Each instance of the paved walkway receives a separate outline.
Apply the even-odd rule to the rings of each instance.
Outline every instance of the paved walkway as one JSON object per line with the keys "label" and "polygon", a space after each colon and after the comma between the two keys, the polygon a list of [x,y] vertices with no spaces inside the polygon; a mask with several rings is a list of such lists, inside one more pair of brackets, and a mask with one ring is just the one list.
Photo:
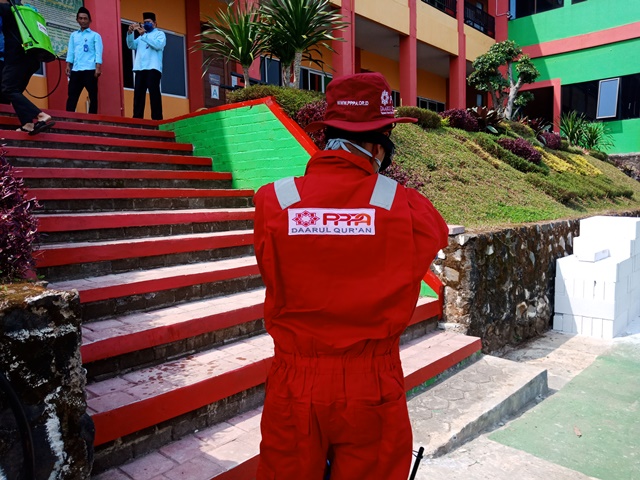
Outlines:
{"label": "paved walkway", "polygon": [[485,435],[442,457],[422,461],[416,480],[455,480],[459,479],[526,480],[580,480],[590,478],[606,480],[640,480],[640,319],[630,326],[627,336],[609,341],[603,341],[551,332],[521,348],[504,353],[504,357],[548,370],[550,396],[517,418],[495,432]]}

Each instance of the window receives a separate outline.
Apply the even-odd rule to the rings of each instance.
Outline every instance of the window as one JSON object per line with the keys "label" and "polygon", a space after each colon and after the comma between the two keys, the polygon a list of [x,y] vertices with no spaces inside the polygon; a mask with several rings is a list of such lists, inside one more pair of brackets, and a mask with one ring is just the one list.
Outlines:
{"label": "window", "polygon": [[281,86],[281,64],[279,60],[263,56],[262,56],[260,60],[260,68],[261,82],[272,85]]}
{"label": "window", "polygon": [[615,79],[601,80],[599,83],[597,110],[597,119],[608,118],[615,118],[617,114],[618,95],[620,79],[616,77]]}
{"label": "window", "polygon": [[441,112],[445,111],[445,103],[421,97],[418,97],[418,107],[428,109],[437,112]]}
{"label": "window", "polygon": [[300,70],[300,77],[299,84],[301,89],[322,92],[324,93],[328,84],[332,78],[332,76],[320,71],[318,71],[302,67]]}
{"label": "window", "polygon": [[[167,42],[163,54],[163,70],[161,82],[161,92],[166,95],[172,95],[182,97],[187,97],[186,82],[186,55],[185,38],[183,35],[177,34],[163,30],[166,36]],[[135,52],[127,47],[126,40],[128,28],[131,22],[127,21],[122,21],[121,28],[124,88],[134,89],[134,80],[133,65],[135,56]]]}
{"label": "window", "polygon": [[394,107],[398,107],[401,106],[401,101],[400,92],[398,91],[392,90],[392,99],[393,105]]}
{"label": "window", "polygon": [[518,18],[548,11],[565,6],[564,5],[564,0],[515,0],[515,18]]}
{"label": "window", "polygon": [[561,94],[562,100],[562,112],[565,113],[574,110],[585,115],[587,119],[592,121],[597,119],[610,120],[620,120],[640,118],[640,73],[611,79],[598,80],[562,86]]}

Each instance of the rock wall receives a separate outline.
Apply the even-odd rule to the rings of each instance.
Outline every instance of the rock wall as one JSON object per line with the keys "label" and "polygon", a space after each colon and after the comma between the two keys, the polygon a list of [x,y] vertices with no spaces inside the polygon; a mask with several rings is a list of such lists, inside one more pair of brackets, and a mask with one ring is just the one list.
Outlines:
{"label": "rock wall", "polygon": [[[78,295],[65,292],[57,292],[27,284],[0,285],[0,373],[9,381],[0,388],[0,479],[32,478],[38,480],[79,479],[89,478],[93,449],[93,423],[86,413],[85,375],[80,356],[81,336]],[[26,418],[32,438],[30,454],[24,455],[27,430],[20,425],[20,418]],[[28,474],[31,455],[35,460],[35,471],[32,477]]]}
{"label": "rock wall", "polygon": [[[552,324],[556,265],[556,259],[573,254],[573,240],[579,233],[579,219],[541,223],[477,234],[463,233],[449,237],[449,245],[434,262],[434,269],[445,285],[445,296],[442,328],[480,337],[483,344],[483,351],[487,353],[497,350],[509,344],[516,344],[537,336],[549,329]],[[618,214],[625,216],[640,216],[640,211]]]}
{"label": "rock wall", "polygon": [[640,181],[640,152],[635,154],[625,154],[609,155],[609,162],[613,163],[613,164],[627,175],[636,180]]}

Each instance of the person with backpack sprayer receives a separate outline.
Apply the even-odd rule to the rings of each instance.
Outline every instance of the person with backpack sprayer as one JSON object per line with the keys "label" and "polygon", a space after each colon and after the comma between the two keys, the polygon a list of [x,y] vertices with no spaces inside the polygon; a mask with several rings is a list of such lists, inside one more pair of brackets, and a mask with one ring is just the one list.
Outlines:
{"label": "person with backpack sprayer", "polygon": [[21,19],[14,12],[15,7],[10,4],[21,6],[20,0],[0,0],[0,13],[5,41],[5,64],[2,74],[1,85],[2,93],[12,105],[20,121],[21,125],[17,130],[33,135],[43,132],[51,128],[55,123],[50,115],[42,111],[29,100],[23,94],[33,74],[40,68],[41,56],[34,51],[25,50],[18,23]]}
{"label": "person with backpack sprayer", "polygon": [[422,194],[378,173],[390,165],[395,148],[390,136],[395,123],[417,122],[416,118],[396,118],[389,85],[380,73],[363,73],[332,79],[326,90],[327,108],[324,120],[309,124],[307,132],[326,127],[327,147],[311,157],[303,177],[282,179],[261,187],[255,196],[254,242],[257,261],[266,287],[264,310],[265,327],[274,340],[275,352],[266,383],[266,394],[261,424],[262,435],[257,480],[323,480],[328,460],[331,480],[407,480],[412,461],[412,434],[407,410],[404,381],[399,352],[399,338],[411,320],[419,294],[421,282],[436,254],[448,244],[448,227],[439,213]]}

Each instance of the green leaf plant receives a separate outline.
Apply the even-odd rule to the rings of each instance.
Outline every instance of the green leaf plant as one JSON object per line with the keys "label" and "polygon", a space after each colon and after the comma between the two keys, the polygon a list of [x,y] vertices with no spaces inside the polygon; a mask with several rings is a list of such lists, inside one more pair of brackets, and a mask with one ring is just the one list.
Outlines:
{"label": "green leaf plant", "polygon": [[473,63],[474,72],[467,79],[469,84],[480,91],[488,92],[499,115],[507,120],[512,120],[516,112],[516,107],[527,101],[526,96],[517,103],[518,93],[524,84],[533,83],[540,74],[528,56],[523,54],[521,48],[513,41],[508,40],[492,45],[486,53],[477,57]]}

